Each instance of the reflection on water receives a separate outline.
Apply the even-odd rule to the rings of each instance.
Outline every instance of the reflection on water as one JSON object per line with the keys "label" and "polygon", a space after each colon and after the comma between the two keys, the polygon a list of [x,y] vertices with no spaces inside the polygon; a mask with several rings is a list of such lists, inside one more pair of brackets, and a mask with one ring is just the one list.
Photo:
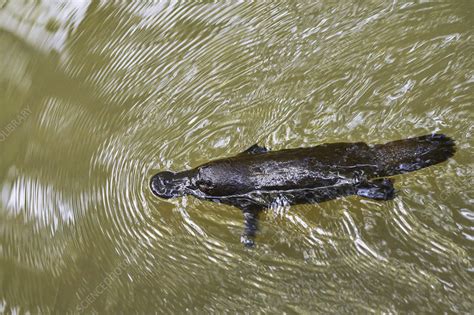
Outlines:
{"label": "reflection on water", "polygon": [[[469,312],[473,307],[472,290],[474,223],[472,184],[472,103],[474,71],[472,60],[472,2],[466,1],[393,3],[373,2],[362,5],[332,4],[207,3],[191,4],[137,2],[133,4],[102,2],[25,3],[6,1],[0,8],[0,129],[10,124],[27,108],[30,114],[0,141],[0,309],[6,311],[108,313],[267,311],[335,313],[364,312]],[[276,149],[314,145],[324,142],[349,141],[381,142],[439,131],[456,139],[459,151],[449,162],[397,178],[398,198],[385,203],[351,197],[315,205],[277,206],[263,214],[257,249],[247,250],[237,241],[242,226],[240,210],[187,197],[167,201],[154,197],[147,187],[150,176],[158,171],[188,169],[214,158],[232,155],[256,143]]]}

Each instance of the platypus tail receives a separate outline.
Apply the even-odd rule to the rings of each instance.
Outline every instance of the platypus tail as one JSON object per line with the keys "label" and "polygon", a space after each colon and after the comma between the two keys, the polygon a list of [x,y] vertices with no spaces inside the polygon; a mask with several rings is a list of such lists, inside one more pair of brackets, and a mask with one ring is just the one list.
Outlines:
{"label": "platypus tail", "polygon": [[428,135],[389,142],[385,144],[375,145],[374,150],[378,163],[381,168],[381,176],[390,176],[415,171],[445,161],[455,154],[455,141],[448,136],[441,134]]}

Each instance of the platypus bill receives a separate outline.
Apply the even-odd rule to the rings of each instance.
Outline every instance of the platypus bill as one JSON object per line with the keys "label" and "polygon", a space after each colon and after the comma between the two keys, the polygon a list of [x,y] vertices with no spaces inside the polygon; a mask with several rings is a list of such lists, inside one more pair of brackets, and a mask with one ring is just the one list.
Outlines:
{"label": "platypus bill", "polygon": [[160,172],[151,178],[151,189],[154,194],[162,198],[171,198],[186,195],[192,195],[198,198],[235,206],[243,211],[245,227],[241,239],[245,245],[250,246],[254,244],[253,240],[257,231],[258,213],[263,209],[268,208],[277,202],[289,205],[321,202],[344,196],[354,195],[377,200],[389,200],[395,197],[393,182],[386,177],[418,170],[445,161],[455,153],[455,144],[452,139],[442,134],[433,134],[389,142],[384,144],[368,145],[362,142],[352,143],[330,143],[307,148],[301,148],[272,151],[255,144],[245,151],[232,157],[210,161],[193,169],[180,172]]}

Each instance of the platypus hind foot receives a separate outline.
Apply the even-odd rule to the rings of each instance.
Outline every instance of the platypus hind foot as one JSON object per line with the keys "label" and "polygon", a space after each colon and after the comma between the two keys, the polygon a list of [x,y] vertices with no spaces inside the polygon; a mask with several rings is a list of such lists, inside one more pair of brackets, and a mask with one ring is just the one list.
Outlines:
{"label": "platypus hind foot", "polygon": [[367,198],[377,200],[392,200],[395,196],[395,191],[392,180],[385,178],[381,179],[373,180],[361,183],[356,186],[356,195]]}

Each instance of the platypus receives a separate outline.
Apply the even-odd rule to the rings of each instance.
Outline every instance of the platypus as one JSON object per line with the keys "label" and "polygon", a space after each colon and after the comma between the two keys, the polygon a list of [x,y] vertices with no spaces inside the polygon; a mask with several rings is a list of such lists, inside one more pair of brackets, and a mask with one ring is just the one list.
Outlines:
{"label": "platypus", "polygon": [[191,169],[179,172],[164,171],[153,176],[150,183],[152,192],[162,198],[171,198],[188,195],[203,199],[235,206],[243,211],[245,228],[240,240],[247,246],[253,246],[257,230],[258,214],[262,209],[269,208],[276,203],[288,205],[316,203],[350,195],[379,200],[389,200],[395,197],[393,181],[387,177],[414,171],[445,161],[455,153],[455,143],[451,138],[441,134],[433,134],[394,141],[383,144],[369,145],[363,142],[349,143],[327,143],[312,147],[288,149],[273,151],[256,144],[235,156],[214,160]]}

